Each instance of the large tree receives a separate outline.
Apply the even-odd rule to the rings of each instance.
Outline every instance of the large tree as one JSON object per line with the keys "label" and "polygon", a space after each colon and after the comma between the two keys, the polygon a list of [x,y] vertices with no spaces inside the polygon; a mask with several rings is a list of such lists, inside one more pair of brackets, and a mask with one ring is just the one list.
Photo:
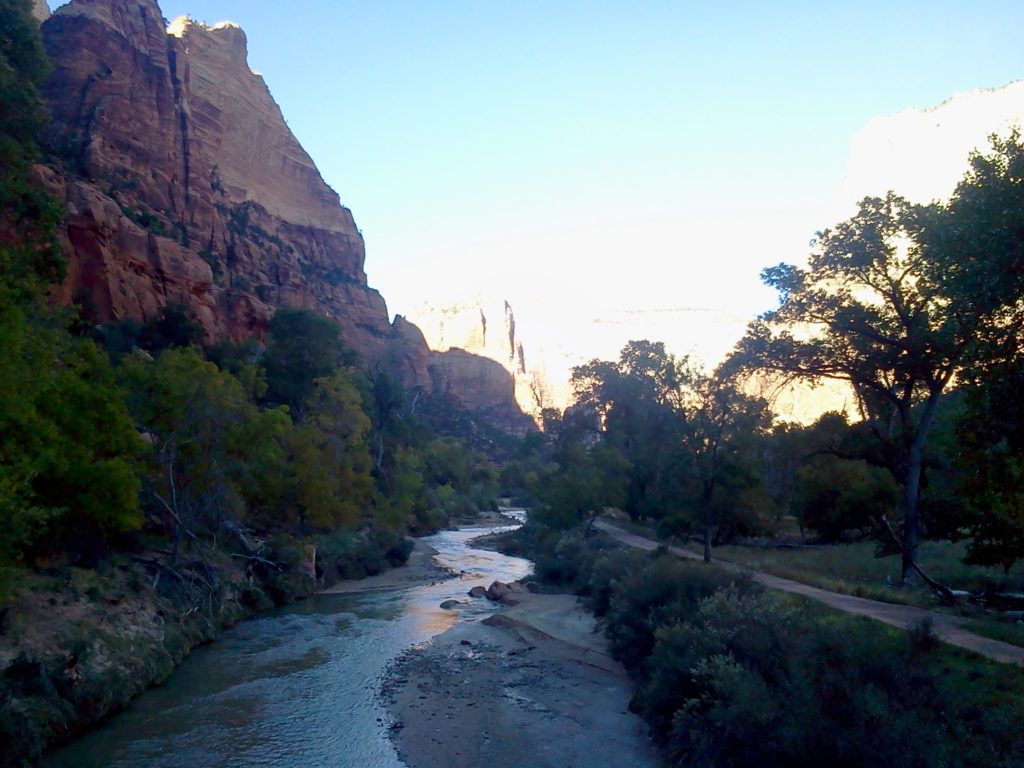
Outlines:
{"label": "large tree", "polygon": [[[761,486],[756,451],[756,439],[768,423],[766,403],[744,395],[724,373],[709,376],[693,368],[687,359],[669,355],[661,342],[631,341],[621,350],[618,362],[595,360],[572,371],[577,408],[592,412],[603,450],[613,450],[625,459],[618,474],[626,483],[624,502],[631,517],[657,519],[666,533],[699,532],[705,543],[705,558],[710,559],[710,546],[716,533],[739,532],[749,520],[751,491]],[[599,455],[595,446],[589,454]]]}
{"label": "large tree", "polygon": [[704,560],[710,562],[714,534],[725,529],[733,534],[753,532],[756,511],[764,502],[758,440],[766,432],[770,419],[766,401],[741,392],[734,381],[721,372],[709,376],[692,369],[682,382],[676,396],[675,416],[679,423],[677,445],[668,454],[678,453],[682,457],[677,474],[682,486],[680,495],[686,503],[680,520],[688,523],[685,527],[698,529],[702,535]]}
{"label": "large tree", "polygon": [[589,423],[607,445],[615,448],[630,466],[627,478],[625,509],[633,519],[660,518],[665,510],[666,495],[674,492],[672,478],[667,475],[668,465],[663,454],[665,447],[677,443],[678,427],[674,414],[687,361],[678,359],[666,351],[663,343],[644,340],[632,340],[623,347],[618,361],[593,360],[572,370],[575,403],[574,412],[568,415],[578,422]]}
{"label": "large tree", "polygon": [[915,554],[921,530],[918,508],[925,445],[943,394],[962,370],[984,352],[982,340],[991,348],[1019,321],[1024,237],[1024,189],[1020,146],[1015,137],[994,143],[994,154],[971,156],[972,168],[947,205],[914,206],[892,192],[885,198],[866,198],[852,218],[820,234],[806,267],[783,264],[764,270],[763,280],[780,292],[780,306],[752,324],[739,346],[739,357],[751,364],[801,377],[839,379],[849,382],[857,396],[862,417],[880,443],[882,462],[902,488],[902,530],[903,578],[915,567]]}
{"label": "large tree", "polygon": [[296,421],[301,421],[307,401],[314,391],[317,380],[331,375],[338,367],[356,362],[353,354],[345,348],[338,323],[333,319],[318,315],[311,310],[298,308],[279,308],[271,320],[263,364],[266,374],[267,389],[266,398],[271,405],[287,405]]}
{"label": "large tree", "polygon": [[49,67],[28,0],[0,0],[0,570],[33,547],[57,546],[85,559],[93,559],[112,538],[139,525],[137,459],[141,445],[115,388],[107,359],[90,341],[70,336],[65,313],[48,305],[45,294],[61,276],[63,263],[55,234],[62,209],[32,177],[33,164],[41,157],[37,139],[45,120],[38,88]]}

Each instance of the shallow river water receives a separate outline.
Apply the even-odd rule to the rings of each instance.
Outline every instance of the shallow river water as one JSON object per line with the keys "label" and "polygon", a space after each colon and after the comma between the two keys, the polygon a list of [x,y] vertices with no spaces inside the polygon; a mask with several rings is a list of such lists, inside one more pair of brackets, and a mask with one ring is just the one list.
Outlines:
{"label": "shallow river water", "polygon": [[[439,584],[352,594],[323,594],[238,624],[216,641],[193,652],[163,685],[144,694],[101,728],[52,754],[42,765],[46,768],[209,768],[215,766],[298,768],[324,767],[403,768],[387,734],[391,723],[378,691],[388,664],[405,650],[426,641],[458,621],[476,619],[494,611],[489,602],[465,597],[472,585],[514,580],[529,574],[533,566],[526,560],[468,547],[467,541],[490,530],[444,531],[423,540],[438,551],[437,561],[463,575]],[[442,610],[438,604],[448,599],[469,601],[457,610]]]}

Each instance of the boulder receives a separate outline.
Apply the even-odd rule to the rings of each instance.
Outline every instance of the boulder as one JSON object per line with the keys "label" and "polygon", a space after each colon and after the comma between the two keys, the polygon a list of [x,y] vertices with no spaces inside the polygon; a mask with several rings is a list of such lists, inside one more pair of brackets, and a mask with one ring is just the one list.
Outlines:
{"label": "boulder", "polygon": [[510,606],[518,604],[519,600],[514,596],[514,592],[521,591],[518,585],[511,585],[498,581],[494,581],[487,589],[485,594],[488,599]]}

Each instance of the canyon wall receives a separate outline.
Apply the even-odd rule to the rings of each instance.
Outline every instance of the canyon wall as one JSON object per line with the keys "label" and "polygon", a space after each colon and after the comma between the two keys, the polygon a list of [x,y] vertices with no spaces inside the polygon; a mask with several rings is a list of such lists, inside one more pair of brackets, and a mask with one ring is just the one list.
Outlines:
{"label": "canyon wall", "polygon": [[[202,325],[208,341],[262,337],[277,307],[304,307],[338,321],[345,341],[371,365],[382,364],[396,372],[407,386],[441,392],[464,405],[506,397],[511,379],[485,394],[474,388],[497,383],[491,375],[464,375],[475,366],[489,372],[490,361],[459,358],[453,365],[438,365],[420,333],[404,321],[390,322],[384,298],[366,283],[364,241],[351,215],[288,128],[263,79],[248,68],[246,33],[227,22],[209,27],[181,17],[168,27],[155,0],[74,0],[53,13],[42,25],[44,42],[55,66],[44,93],[51,119],[45,144],[61,162],[39,170],[40,179],[64,202],[68,211],[61,234],[68,257],[67,277],[58,294],[62,301],[76,303],[87,320],[97,323],[152,317],[168,304],[184,304]],[[448,381],[443,372],[453,368],[464,373]]]}
{"label": "canyon wall", "polygon": [[967,170],[969,154],[974,151],[989,152],[991,134],[1006,135],[1024,124],[1024,79],[998,88],[980,89],[959,93],[931,108],[905,110],[894,114],[875,117],[852,139],[846,174],[835,192],[831,214],[835,222],[853,215],[857,203],[865,196],[883,196],[891,189],[915,203],[927,203],[937,200],[947,200]]}

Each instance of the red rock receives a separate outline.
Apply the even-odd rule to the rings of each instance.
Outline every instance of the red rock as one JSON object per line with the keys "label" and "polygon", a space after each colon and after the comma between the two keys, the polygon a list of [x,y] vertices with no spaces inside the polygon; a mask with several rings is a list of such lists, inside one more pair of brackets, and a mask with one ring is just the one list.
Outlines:
{"label": "red rock", "polygon": [[366,283],[364,242],[353,218],[291,132],[262,78],[248,68],[246,33],[230,23],[210,27],[181,18],[166,29],[156,0],[71,0],[42,24],[44,42],[55,66],[43,93],[52,118],[45,142],[65,162],[62,168],[39,169],[38,174],[68,208],[61,235],[68,258],[67,278],[56,294],[63,302],[78,302],[87,318],[98,322],[151,318],[170,302],[188,306],[202,325],[208,340],[262,338],[277,307],[304,307],[339,321],[345,341],[371,365],[381,361],[407,385],[443,394],[509,432],[532,427],[515,404],[510,375],[493,362],[458,350],[431,355],[419,329],[399,316],[391,323],[384,299]]}

